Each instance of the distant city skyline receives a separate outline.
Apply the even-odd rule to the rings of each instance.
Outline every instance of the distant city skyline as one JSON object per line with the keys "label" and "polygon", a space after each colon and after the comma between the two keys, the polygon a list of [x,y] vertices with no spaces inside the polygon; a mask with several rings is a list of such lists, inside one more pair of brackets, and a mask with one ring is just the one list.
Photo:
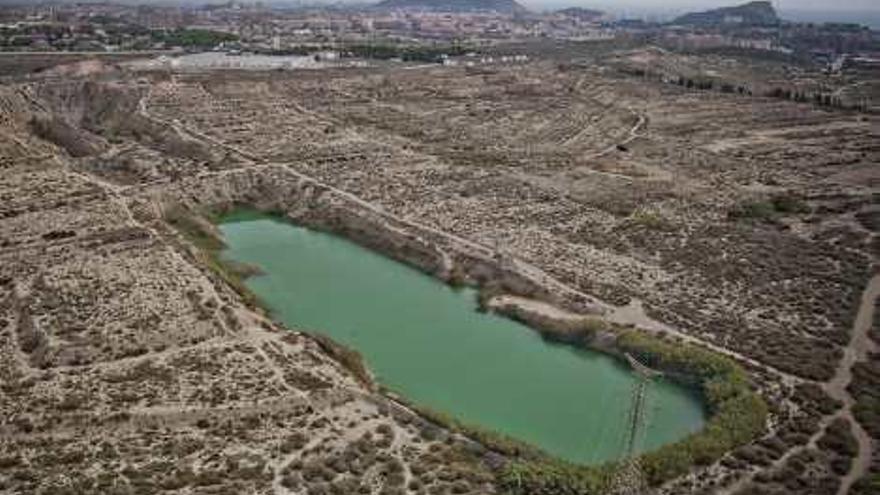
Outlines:
{"label": "distant city skyline", "polygon": [[[522,4],[536,11],[556,9],[575,6],[589,8],[618,10],[622,8],[649,9],[676,9],[703,10],[746,3],[750,0],[517,0]],[[773,5],[780,10],[843,11],[880,11],[880,3],[876,0],[839,0],[830,5],[827,0],[772,0]],[[190,5],[226,3],[230,0],[56,0],[71,3],[75,2],[104,1],[134,4],[172,4],[177,3]],[[280,5],[287,4],[366,4],[377,3],[381,0],[236,0],[245,3],[254,3],[261,1],[266,4]],[[0,4],[16,4],[43,3],[37,0],[0,0]]]}
{"label": "distant city skyline", "polygon": [[[550,11],[570,7],[580,7],[597,9],[605,12],[616,18],[637,18],[660,21],[665,21],[687,12],[699,11],[745,3],[749,0],[516,0],[534,12]],[[880,30],[880,0],[840,0],[831,5],[825,0],[772,0],[773,4],[783,19],[798,22],[843,22],[863,24]],[[338,5],[366,5],[378,3],[380,0],[235,0],[244,3],[254,3],[261,1],[265,4],[277,6]],[[128,4],[159,4],[168,5],[175,4],[198,5],[226,3],[230,0],[53,0],[62,3],[107,1]],[[43,0],[0,0],[0,4],[18,4],[41,3]]]}

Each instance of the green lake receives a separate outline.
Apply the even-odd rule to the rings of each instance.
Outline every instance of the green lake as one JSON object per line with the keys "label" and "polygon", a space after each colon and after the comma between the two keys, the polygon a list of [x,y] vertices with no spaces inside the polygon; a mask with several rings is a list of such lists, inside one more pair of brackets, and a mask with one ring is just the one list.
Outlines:
{"label": "green lake", "polygon": [[[339,237],[298,227],[281,219],[250,212],[241,212],[225,217],[219,226],[227,246],[224,258],[259,266],[264,274],[247,279],[246,284],[274,313],[274,317],[290,327],[321,332],[361,353],[380,383],[411,401],[451,415],[465,423],[491,429],[525,441],[569,461],[592,464],[615,458],[622,448],[625,422],[634,378],[627,366],[604,354],[547,342],[536,332],[507,318],[476,312],[475,292],[470,289],[456,290],[416,270]],[[701,398],[692,391],[660,378],[650,385],[647,429],[641,449],[650,449],[681,438],[701,428],[707,418]]]}

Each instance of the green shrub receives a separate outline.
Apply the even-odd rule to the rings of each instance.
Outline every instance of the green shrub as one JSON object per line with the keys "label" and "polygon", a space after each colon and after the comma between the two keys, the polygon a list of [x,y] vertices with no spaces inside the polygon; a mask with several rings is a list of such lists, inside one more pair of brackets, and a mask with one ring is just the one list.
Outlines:
{"label": "green shrub", "polygon": [[220,238],[219,238],[206,227],[204,219],[200,219],[198,214],[181,206],[176,206],[166,210],[164,216],[165,220],[179,231],[189,241],[199,248],[206,251],[220,251],[226,247]]}
{"label": "green shrub", "polygon": [[711,351],[686,344],[671,344],[635,331],[625,331],[618,338],[618,345],[623,351],[631,354],[655,368],[669,373],[680,374],[696,379],[709,408],[710,418],[702,430],[674,443],[666,445],[642,456],[642,465],[650,485],[657,485],[667,480],[687,473],[693,465],[707,465],[717,460],[727,452],[754,439],[763,431],[768,413],[766,404],[750,387],[745,372],[732,360]]}
{"label": "green shrub", "polygon": [[518,306],[512,304],[496,308],[496,312],[514,320],[529,326],[539,332],[544,339],[571,344],[582,347],[588,347],[597,334],[611,330],[611,326],[601,318],[587,317],[572,319],[561,319],[522,309]]}
{"label": "green shrub", "polygon": [[405,61],[432,62],[441,62],[444,55],[453,56],[462,55],[474,49],[457,43],[438,45],[408,45],[380,43],[376,44],[358,44],[347,46],[346,51],[357,57],[377,59],[385,59],[399,58]]}
{"label": "green shrub", "polygon": [[771,198],[771,203],[776,212],[793,214],[810,213],[810,208],[804,200],[800,196],[793,194],[782,194]]}
{"label": "green shrub", "polygon": [[729,213],[729,217],[737,219],[745,219],[765,221],[771,221],[781,215],[802,214],[809,213],[811,209],[801,196],[791,193],[782,193],[765,200],[749,200],[743,201],[735,205]]}
{"label": "green shrub", "polygon": [[168,46],[177,46],[191,48],[211,48],[216,46],[223,42],[227,42],[238,41],[238,36],[228,33],[202,29],[179,29],[179,30],[168,32],[154,32],[153,35],[156,40],[165,42]]}
{"label": "green shrub", "polygon": [[[662,370],[675,380],[690,382],[701,389],[711,416],[702,430],[677,441],[641,455],[639,460],[648,484],[654,486],[685,474],[695,466],[711,464],[728,452],[755,439],[763,431],[768,413],[766,403],[750,388],[745,371],[729,358],[705,349],[686,344],[671,344],[637,331],[616,329],[618,350],[632,355],[656,369]],[[597,495],[607,492],[608,483],[616,468],[614,462],[595,467],[574,465],[548,456],[540,458],[509,463],[500,475],[501,484],[512,494],[548,494]]]}
{"label": "green shrub", "polygon": [[372,388],[374,385],[372,377],[365,364],[362,356],[359,352],[339,343],[327,336],[319,333],[311,332],[307,333],[321,348],[326,353],[348,370],[352,372],[357,379],[367,388]]}
{"label": "green shrub", "polygon": [[558,461],[554,462],[512,462],[505,467],[500,476],[500,485],[512,495],[588,495],[604,493],[608,483],[609,469],[581,466]]}
{"label": "green shrub", "polygon": [[222,240],[211,229],[211,224],[217,222],[216,216],[210,211],[195,212],[178,205],[168,209],[164,214],[165,220],[202,253],[202,260],[208,268],[239,294],[247,305],[252,308],[260,308],[268,312],[268,309],[244,283],[244,278],[258,273],[257,267],[247,267],[222,259],[220,253],[226,247]]}
{"label": "green shrub", "polygon": [[756,201],[751,200],[745,201],[738,204],[730,211],[729,216],[736,219],[767,220],[771,220],[775,215],[775,210],[771,202],[765,201]]}
{"label": "green shrub", "polygon": [[675,230],[675,225],[668,219],[659,213],[647,210],[643,208],[640,208],[634,211],[628,220],[628,223],[646,228],[650,230],[665,231],[670,231]]}

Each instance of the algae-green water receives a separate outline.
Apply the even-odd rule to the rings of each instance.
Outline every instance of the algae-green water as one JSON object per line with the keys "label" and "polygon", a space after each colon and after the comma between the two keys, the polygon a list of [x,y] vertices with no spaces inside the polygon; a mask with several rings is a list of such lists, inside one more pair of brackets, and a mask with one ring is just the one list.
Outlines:
{"label": "algae-green water", "polygon": [[[380,382],[413,402],[446,413],[465,423],[493,430],[533,444],[568,461],[592,464],[616,458],[621,451],[634,378],[627,366],[606,355],[547,342],[536,332],[507,318],[476,312],[475,292],[470,289],[456,290],[423,273],[339,237],[299,227],[275,217],[246,212],[226,216],[219,225],[227,245],[223,257],[259,266],[264,274],[247,279],[246,284],[273,312],[275,317],[288,326],[321,332],[360,352]],[[683,437],[701,428],[706,418],[702,401],[694,392],[662,379],[650,384],[646,430],[640,447],[643,451]]]}

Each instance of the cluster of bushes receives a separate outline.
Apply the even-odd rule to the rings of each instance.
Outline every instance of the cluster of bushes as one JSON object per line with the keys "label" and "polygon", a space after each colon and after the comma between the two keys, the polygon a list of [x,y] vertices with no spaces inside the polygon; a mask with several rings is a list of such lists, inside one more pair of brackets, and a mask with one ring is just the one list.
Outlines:
{"label": "cluster of bushes", "polygon": [[852,369],[853,377],[848,389],[857,402],[853,407],[853,412],[856,418],[869,434],[876,438],[880,436],[880,354],[870,353],[867,361],[856,363]]}
{"label": "cluster of bushes", "polygon": [[[726,82],[717,82],[713,79],[703,78],[692,78],[681,75],[676,79],[669,80],[659,73],[639,68],[632,69],[622,69],[622,72],[633,76],[660,80],[689,89],[708,91],[718,90],[722,93],[752,96],[754,92],[748,86]],[[802,103],[810,103],[821,107],[868,111],[867,103],[862,102],[849,105],[845,104],[842,99],[829,93],[800,91],[787,88],[775,87],[763,93],[764,96]]]}
{"label": "cluster of bushes", "polygon": [[730,211],[728,216],[733,219],[744,219],[764,221],[772,221],[782,215],[799,214],[809,213],[811,210],[809,206],[800,196],[792,194],[781,194],[772,197],[766,200],[747,200],[736,204]]}
{"label": "cluster of bushes", "polygon": [[[809,93],[805,91],[793,90],[786,88],[776,87],[764,93],[764,96],[802,103],[812,103],[818,106],[832,108],[845,108],[862,111],[867,109],[866,104],[862,103],[848,106],[838,97],[828,93],[817,92]],[[723,82],[717,83],[711,79],[696,79],[680,76],[671,82],[688,89],[711,91],[716,89],[721,92],[729,94],[752,95],[752,90],[746,86]],[[641,76],[645,75],[643,70]]]}
{"label": "cluster of bushes", "polygon": [[542,337],[547,340],[577,345],[584,347],[589,346],[598,333],[609,330],[611,326],[601,319],[587,317],[576,319],[564,320],[522,310],[519,306],[512,305],[500,308],[499,312],[512,319],[523,323],[537,329]]}
{"label": "cluster of bushes", "polygon": [[[602,320],[589,318],[566,320],[536,314],[512,305],[497,309],[503,314],[537,329],[544,338],[592,349],[600,336],[613,336],[617,352],[634,356],[640,361],[667,374],[670,378],[700,390],[709,408],[710,419],[702,430],[679,441],[642,455],[639,460],[648,484],[655,486],[685,474],[695,466],[711,464],[727,453],[754,440],[764,431],[768,410],[767,405],[751,388],[746,372],[732,360],[714,352],[688,344],[670,343],[636,330],[616,327]],[[538,448],[500,434],[463,424],[441,413],[414,406],[423,417],[473,438],[485,446],[512,458],[499,473],[498,478],[503,488],[513,495],[543,495],[558,494],[587,495],[605,493],[618,467],[614,462],[599,466],[586,466],[574,464],[553,457]],[[486,309],[488,300],[500,291],[490,284],[481,288],[478,300],[479,308]],[[799,209],[797,201],[781,196],[771,203],[780,211],[790,211]]]}
{"label": "cluster of bushes", "polygon": [[365,364],[362,355],[358,352],[337,342],[330,338],[322,334],[314,332],[309,332],[311,339],[318,343],[321,349],[353,374],[361,384],[368,388],[373,388],[373,383],[372,376]]}
{"label": "cluster of bushes", "polygon": [[776,87],[766,93],[766,96],[799,102],[800,103],[812,103],[818,106],[837,108],[849,108],[857,110],[866,110],[865,105],[860,104],[848,107],[843,102],[840,98],[831,94],[827,93],[816,92],[811,94],[803,91],[787,89]]}
{"label": "cluster of bushes", "polygon": [[829,457],[828,461],[833,472],[839,476],[843,476],[847,474],[851,466],[852,460],[858,453],[858,444],[851,430],[850,421],[843,417],[837,417],[827,428],[817,443]]}
{"label": "cluster of bushes", "polygon": [[722,82],[709,78],[697,78],[687,77],[680,75],[676,78],[670,78],[666,75],[662,73],[641,68],[628,68],[620,70],[622,73],[642,78],[648,78],[664,82],[668,84],[677,85],[684,88],[705,91],[710,91],[717,90],[723,93],[732,94],[749,95],[750,97],[753,93],[749,87],[738,84],[734,84],[727,82]]}
{"label": "cluster of bushes", "polygon": [[665,217],[660,213],[642,208],[637,208],[626,221],[630,225],[643,227],[650,230],[659,231],[672,231],[676,228],[672,221]]}
{"label": "cluster of bushes", "polygon": [[767,405],[751,388],[745,371],[730,359],[713,352],[687,344],[671,344],[635,331],[625,331],[618,337],[618,345],[620,349],[656,369],[662,370],[674,378],[680,376],[695,380],[699,386],[709,408],[710,418],[702,430],[683,439],[643,455],[641,461],[649,483],[653,485],[684,474],[695,465],[709,465],[727,452],[747,443],[759,436],[764,429],[768,413]]}
{"label": "cluster of bushes", "polygon": [[[710,419],[702,430],[683,439],[642,455],[639,460],[648,484],[654,486],[687,473],[694,466],[711,464],[728,452],[755,439],[764,429],[768,412],[766,404],[751,388],[745,371],[730,359],[710,351],[686,344],[672,344],[633,330],[619,330],[617,337],[618,348],[652,367],[663,371],[671,377],[699,387],[705,397],[710,413]],[[580,466],[546,457],[538,459],[528,459],[510,463],[500,477],[503,486],[514,494],[559,494],[588,495],[604,493],[617,466],[612,462],[598,467]]]}
{"label": "cluster of bushes", "polygon": [[[708,90],[712,90],[715,85],[713,80],[709,79],[699,79],[695,80],[691,78],[686,78],[683,76],[679,76],[677,83],[680,86],[685,87],[689,89]],[[744,93],[741,90],[740,93]]]}
{"label": "cluster of bushes", "polygon": [[[880,492],[880,461],[874,460],[868,472],[853,485],[850,492],[854,495],[872,495]],[[875,448],[875,458],[877,457],[877,451]]]}
{"label": "cluster of bushes", "polygon": [[695,79],[680,76],[675,82],[680,86],[690,89],[709,91],[716,89],[723,93],[731,94],[752,95],[752,90],[745,86],[732,84],[727,82],[721,82],[717,83],[711,79]]}
{"label": "cluster of bushes", "polygon": [[158,31],[153,33],[154,40],[163,42],[169,46],[175,46],[187,48],[212,48],[224,42],[234,42],[239,40],[238,36],[228,33],[202,29],[181,29],[173,31],[163,32]]}
{"label": "cluster of bushes", "polygon": [[507,466],[501,476],[501,484],[513,495],[575,495],[602,494],[606,493],[610,482],[609,476],[612,470],[605,468],[599,468],[575,465],[558,461],[514,462]]}
{"label": "cluster of bushes", "polygon": [[355,57],[386,60],[395,58],[399,58],[405,61],[409,61],[433,63],[440,62],[443,55],[454,56],[460,56],[472,50],[458,44],[423,46],[419,45],[371,44],[357,44],[346,47],[346,52]]}
{"label": "cluster of bushes", "polygon": [[242,271],[243,266],[230,263],[221,257],[220,252],[225,248],[225,244],[212,230],[210,221],[203,217],[207,217],[212,221],[217,220],[209,213],[198,214],[183,207],[178,206],[168,209],[164,215],[165,220],[179,232],[183,237],[197,248],[203,255],[203,260],[207,267],[238,293],[250,308],[264,308],[255,294],[248,289],[244,282],[245,277],[255,272],[249,269]]}

